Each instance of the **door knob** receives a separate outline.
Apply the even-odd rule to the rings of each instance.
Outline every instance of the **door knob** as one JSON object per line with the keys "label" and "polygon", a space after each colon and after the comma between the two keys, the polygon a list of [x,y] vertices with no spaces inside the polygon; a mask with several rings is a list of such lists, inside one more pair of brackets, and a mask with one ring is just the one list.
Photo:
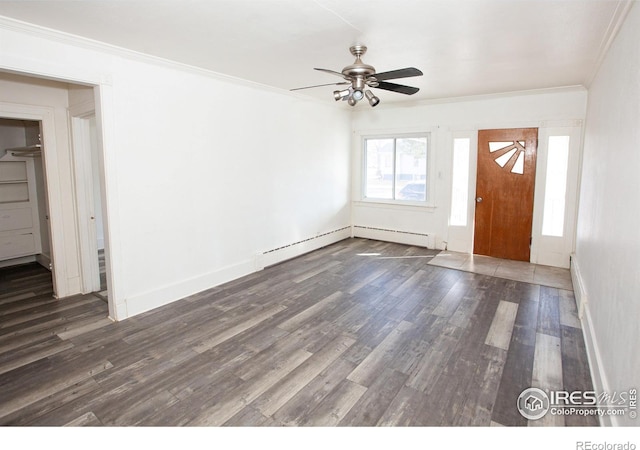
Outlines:
{"label": "door knob", "polygon": [[481,197],[477,197],[476,200],[477,203],[481,203],[483,200],[483,198]]}

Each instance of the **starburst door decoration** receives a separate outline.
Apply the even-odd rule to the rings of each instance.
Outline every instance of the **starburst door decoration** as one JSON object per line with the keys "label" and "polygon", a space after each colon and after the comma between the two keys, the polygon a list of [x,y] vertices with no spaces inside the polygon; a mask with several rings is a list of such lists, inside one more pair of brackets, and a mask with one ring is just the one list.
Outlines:
{"label": "starburst door decoration", "polygon": [[525,147],[525,141],[508,141],[504,142],[489,142],[489,149],[491,153],[500,154],[493,159],[500,167],[504,168],[511,161],[516,160],[512,165],[510,172],[516,174],[524,175]]}

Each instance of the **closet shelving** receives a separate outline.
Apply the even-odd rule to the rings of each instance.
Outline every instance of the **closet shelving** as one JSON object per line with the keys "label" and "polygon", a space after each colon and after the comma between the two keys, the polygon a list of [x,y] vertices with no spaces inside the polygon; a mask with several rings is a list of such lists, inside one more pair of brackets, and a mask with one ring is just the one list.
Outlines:
{"label": "closet shelving", "polygon": [[0,262],[41,253],[41,244],[38,220],[37,203],[35,188],[35,182],[34,159],[41,156],[41,144],[34,144],[21,147],[14,147],[0,150]]}

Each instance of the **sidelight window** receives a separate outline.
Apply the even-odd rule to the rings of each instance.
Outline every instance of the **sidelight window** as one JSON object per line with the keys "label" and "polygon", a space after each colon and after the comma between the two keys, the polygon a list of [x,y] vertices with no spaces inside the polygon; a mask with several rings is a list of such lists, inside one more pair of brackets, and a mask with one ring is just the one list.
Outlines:
{"label": "sidelight window", "polygon": [[544,206],[542,229],[542,234],[546,236],[554,236],[561,237],[564,233],[565,204],[570,136],[550,136],[548,143],[548,150],[545,187]]}
{"label": "sidelight window", "polygon": [[454,138],[453,154],[452,191],[450,225],[455,226],[466,226],[468,219],[468,201],[469,179],[470,138]]}

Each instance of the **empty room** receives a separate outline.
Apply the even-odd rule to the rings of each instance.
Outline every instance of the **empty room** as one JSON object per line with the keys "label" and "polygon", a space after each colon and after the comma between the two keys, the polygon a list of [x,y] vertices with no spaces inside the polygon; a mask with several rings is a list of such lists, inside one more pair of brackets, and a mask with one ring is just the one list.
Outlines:
{"label": "empty room", "polygon": [[472,427],[494,433],[514,427],[603,429],[637,426],[636,391],[639,385],[640,249],[640,6],[634,0],[552,1],[366,1],[351,0],[73,1],[0,1],[0,423],[8,430],[30,427],[253,427],[437,429]]}

